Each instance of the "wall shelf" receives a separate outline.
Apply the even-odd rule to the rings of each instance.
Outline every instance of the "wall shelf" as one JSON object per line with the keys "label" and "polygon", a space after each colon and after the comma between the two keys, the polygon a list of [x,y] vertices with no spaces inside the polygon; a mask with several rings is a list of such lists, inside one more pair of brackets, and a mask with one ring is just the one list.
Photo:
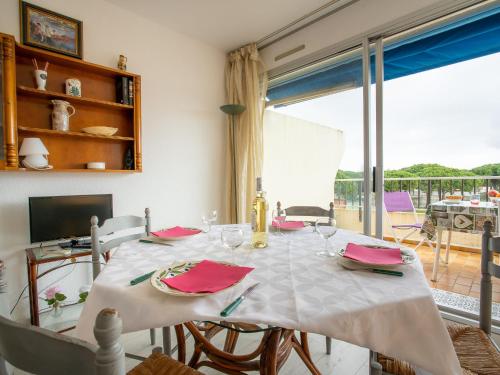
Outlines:
{"label": "wall shelf", "polygon": [[134,139],[133,137],[111,136],[106,136],[90,134],[81,132],[67,131],[62,131],[49,129],[39,128],[32,127],[18,126],[18,130],[22,132],[38,133],[52,135],[56,136],[75,137],[91,138],[104,139],[114,141],[133,141]]}
{"label": "wall shelf", "polygon": [[78,103],[82,103],[90,105],[96,105],[113,108],[126,110],[130,109],[134,109],[134,106],[117,103],[101,100],[89,98],[73,96],[61,93],[50,91],[44,91],[33,88],[22,86],[18,86],[17,89],[18,94],[36,96],[40,97],[44,97],[48,99],[61,99],[69,101],[73,104]]}
{"label": "wall shelf", "polygon": [[[54,168],[43,172],[66,172],[121,173],[142,172],[141,117],[141,76],[133,73],[88,62],[16,43],[14,36],[0,33],[0,112],[0,118],[4,119],[2,126],[3,136],[0,140],[4,153],[0,155],[0,171],[23,171],[18,151],[25,137],[39,137],[49,152],[49,162]],[[75,109],[75,114],[70,119],[70,131],[65,132],[52,129],[52,98],[68,101]],[[46,91],[35,89],[33,59],[37,59],[38,64],[49,63]],[[117,135],[105,136],[84,133],[79,130],[91,126],[107,126],[117,128]],[[77,78],[81,83],[83,97],[78,97],[65,94],[65,81],[69,78]],[[126,84],[133,97],[133,105],[118,103],[117,96],[117,82]],[[105,162],[107,170],[92,170],[86,169],[87,162]],[[127,155],[132,155],[133,170],[125,169]]]}

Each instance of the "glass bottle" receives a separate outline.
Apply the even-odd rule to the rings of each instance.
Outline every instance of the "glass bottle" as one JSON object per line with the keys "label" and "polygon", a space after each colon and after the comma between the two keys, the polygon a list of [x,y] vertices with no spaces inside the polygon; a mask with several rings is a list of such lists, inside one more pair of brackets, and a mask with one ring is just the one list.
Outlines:
{"label": "glass bottle", "polygon": [[261,177],[257,177],[257,193],[252,205],[252,238],[251,243],[253,248],[263,248],[267,247],[268,243],[267,213],[268,208],[268,204],[265,198],[265,193],[262,189],[262,181]]}

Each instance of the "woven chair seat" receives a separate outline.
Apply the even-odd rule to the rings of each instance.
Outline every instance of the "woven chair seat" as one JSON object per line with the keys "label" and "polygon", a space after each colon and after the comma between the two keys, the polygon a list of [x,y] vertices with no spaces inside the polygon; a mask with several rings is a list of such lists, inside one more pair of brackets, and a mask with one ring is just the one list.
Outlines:
{"label": "woven chair seat", "polygon": [[[500,354],[491,342],[488,336],[481,329],[470,326],[447,322],[447,327],[464,375],[496,375],[500,374]],[[396,375],[415,375],[415,370],[409,363],[379,354],[378,355],[378,361],[382,366],[385,372]]]}
{"label": "woven chair seat", "polygon": [[184,364],[161,353],[154,353],[144,361],[128,372],[127,375],[203,375],[202,373]]}

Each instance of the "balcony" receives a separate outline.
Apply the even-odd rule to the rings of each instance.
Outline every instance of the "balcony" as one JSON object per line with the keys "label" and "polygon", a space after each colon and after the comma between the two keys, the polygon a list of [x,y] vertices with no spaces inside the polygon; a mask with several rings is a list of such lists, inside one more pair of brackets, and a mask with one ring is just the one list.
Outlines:
{"label": "balcony", "polygon": [[[453,232],[452,236],[449,263],[440,265],[438,279],[435,283],[431,281],[434,256],[434,250],[424,244],[417,249],[428,281],[431,287],[472,297],[479,298],[481,234]],[[449,193],[460,193],[467,198],[474,194],[480,194],[482,202],[488,200],[488,192],[493,189],[498,190],[500,183],[500,176],[466,176],[462,177],[433,177],[411,178],[385,178],[385,191],[409,191],[416,209],[419,222],[423,222],[426,210],[430,203],[440,201]],[[338,179],[335,183],[335,210],[337,225],[341,228],[362,232],[362,206],[364,195],[362,188],[362,179]],[[413,213],[391,213],[391,221],[398,224],[413,223]],[[493,298],[494,302],[500,303],[500,280],[494,279],[493,284]],[[415,233],[405,241],[410,247],[415,247],[422,237],[419,233]],[[394,241],[392,230],[385,219],[384,232],[384,237],[389,240]],[[375,211],[373,207],[372,212],[372,223],[375,223]],[[445,232],[443,243],[447,238],[447,232]]]}

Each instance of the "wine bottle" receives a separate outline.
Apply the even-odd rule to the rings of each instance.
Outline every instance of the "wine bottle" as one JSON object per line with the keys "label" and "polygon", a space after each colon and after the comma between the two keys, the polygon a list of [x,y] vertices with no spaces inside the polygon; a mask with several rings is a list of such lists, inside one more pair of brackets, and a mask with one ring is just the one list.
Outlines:
{"label": "wine bottle", "polygon": [[268,243],[267,220],[267,216],[268,204],[265,198],[265,193],[262,189],[262,181],[261,177],[257,177],[257,193],[252,205],[252,238],[251,243],[254,248],[263,248],[267,247]]}

